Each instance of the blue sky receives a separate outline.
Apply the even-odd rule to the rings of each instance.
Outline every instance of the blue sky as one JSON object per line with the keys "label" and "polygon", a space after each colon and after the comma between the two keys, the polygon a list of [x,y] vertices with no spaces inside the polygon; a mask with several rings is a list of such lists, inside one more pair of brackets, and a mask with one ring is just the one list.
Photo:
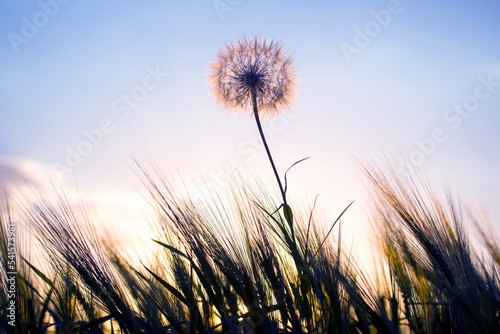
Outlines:
{"label": "blue sky", "polygon": [[[492,1],[403,1],[259,1],[238,0],[168,1],[8,1],[2,2],[0,13],[0,159],[3,185],[16,174],[23,174],[30,179],[41,179],[46,175],[33,175],[33,166],[67,165],[68,155],[79,150],[89,154],[73,160],[76,167],[62,176],[61,182],[76,182],[79,188],[102,198],[136,191],[137,178],[130,168],[131,156],[147,163],[148,156],[166,170],[178,169],[183,177],[196,179],[200,175],[216,183],[224,169],[235,163],[268,176],[272,175],[263,151],[252,144],[257,133],[251,116],[226,114],[209,97],[205,79],[208,65],[221,47],[244,36],[260,36],[280,41],[295,59],[300,83],[298,102],[280,119],[266,121],[265,125],[271,132],[270,145],[280,171],[303,157],[312,157],[293,172],[292,185],[311,194],[321,193],[334,216],[352,200],[363,201],[365,185],[354,158],[382,160],[383,152],[400,152],[406,162],[424,167],[436,188],[448,185],[473,208],[484,208],[494,216],[500,217],[497,207],[500,196],[499,106],[500,102],[500,4]],[[353,216],[362,214],[362,204],[353,208]],[[123,96],[136,96],[128,105]],[[85,144],[89,135],[95,144]]]}

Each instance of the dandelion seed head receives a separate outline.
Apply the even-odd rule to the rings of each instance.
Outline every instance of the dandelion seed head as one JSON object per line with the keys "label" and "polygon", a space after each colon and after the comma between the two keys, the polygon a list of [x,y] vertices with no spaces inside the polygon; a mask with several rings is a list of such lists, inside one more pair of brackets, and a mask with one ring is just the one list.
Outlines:
{"label": "dandelion seed head", "polygon": [[210,66],[208,77],[208,83],[211,89],[211,93],[222,107],[231,111],[252,111],[252,91],[255,91],[259,115],[268,116],[277,114],[280,110],[288,108],[294,102],[296,95],[297,81],[293,59],[285,52],[280,44],[267,39],[255,38],[245,38],[237,42],[227,45],[221,49]]}

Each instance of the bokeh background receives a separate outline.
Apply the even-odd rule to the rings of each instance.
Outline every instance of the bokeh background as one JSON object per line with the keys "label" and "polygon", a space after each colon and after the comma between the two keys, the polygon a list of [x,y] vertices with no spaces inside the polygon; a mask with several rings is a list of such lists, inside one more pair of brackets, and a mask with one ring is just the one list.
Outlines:
{"label": "bokeh background", "polygon": [[165,172],[172,183],[181,180],[189,187],[204,187],[205,181],[223,188],[228,185],[224,170],[249,170],[272,183],[272,174],[251,115],[234,115],[221,110],[209,95],[206,79],[207,67],[221,47],[244,36],[270,38],[282,43],[295,59],[300,83],[299,98],[290,110],[264,123],[272,152],[282,174],[294,161],[311,156],[290,173],[290,194],[310,205],[317,193],[324,215],[335,218],[352,200],[356,201],[344,218],[344,231],[354,248],[363,246],[371,237],[367,216],[369,193],[357,161],[383,161],[385,156],[394,155],[401,173],[411,174],[413,167],[423,169],[434,187],[459,195],[468,209],[490,215],[494,229],[499,229],[500,169],[500,39],[500,3],[493,1],[313,1],[213,0],[191,1],[20,1],[6,0],[0,4],[0,187],[11,193],[35,190],[49,193],[60,186],[69,197],[83,198],[95,215],[96,224],[118,231],[125,242],[134,243],[144,235],[149,217],[140,182],[134,170],[134,159],[147,166],[151,160]]}

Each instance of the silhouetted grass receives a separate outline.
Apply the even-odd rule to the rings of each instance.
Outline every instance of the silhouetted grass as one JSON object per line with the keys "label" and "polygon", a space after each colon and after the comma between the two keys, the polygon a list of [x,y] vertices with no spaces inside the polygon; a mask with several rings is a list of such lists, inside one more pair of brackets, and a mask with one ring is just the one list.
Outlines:
{"label": "silhouetted grass", "polygon": [[[388,269],[387,277],[376,277],[361,270],[355,259],[331,233],[345,212],[339,212],[338,220],[326,221],[314,210],[315,203],[289,203],[294,213],[279,210],[283,195],[267,188],[265,183],[232,176],[230,189],[202,198],[172,185],[159,173],[141,169],[142,177],[157,216],[154,223],[157,234],[154,241],[157,253],[152,262],[141,264],[123,255],[110,239],[98,234],[89,216],[80,208],[71,208],[61,195],[56,207],[41,199],[32,199],[22,204],[24,213],[18,224],[27,224],[44,249],[50,271],[23,258],[23,248],[17,250],[16,328],[7,324],[8,222],[13,219],[8,210],[0,216],[0,248],[2,253],[0,326],[6,333],[99,333],[106,332],[129,333],[476,333],[500,333],[500,291],[498,271],[500,252],[495,239],[483,232],[481,240],[489,255],[475,251],[464,227],[479,222],[463,214],[457,201],[439,202],[426,185],[396,174],[389,166],[382,170],[377,167],[367,167],[365,171],[373,186],[377,207],[373,215],[385,259],[380,264]],[[375,286],[380,280],[389,284]]]}
{"label": "silhouetted grass", "polygon": [[[397,284],[404,307],[402,311],[410,327],[413,332],[435,332],[442,333],[459,332],[482,333],[496,333],[500,331],[499,302],[498,262],[485,260],[472,248],[471,239],[465,231],[464,224],[468,221],[471,226],[474,221],[463,214],[459,203],[449,195],[445,204],[440,203],[426,183],[414,178],[405,178],[398,176],[390,167],[383,170],[375,168],[365,170],[377,192],[379,204],[379,221],[383,229],[383,246],[389,265],[391,277]],[[495,261],[497,247],[495,241],[483,234],[483,238]]]}

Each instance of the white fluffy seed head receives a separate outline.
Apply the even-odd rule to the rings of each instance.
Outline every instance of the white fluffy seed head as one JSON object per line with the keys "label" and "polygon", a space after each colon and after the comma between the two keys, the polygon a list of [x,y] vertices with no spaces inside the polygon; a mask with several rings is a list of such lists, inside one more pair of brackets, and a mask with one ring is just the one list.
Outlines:
{"label": "white fluffy seed head", "polygon": [[211,89],[211,93],[222,107],[230,111],[252,111],[252,90],[256,91],[256,99],[259,112],[259,116],[269,116],[277,114],[280,110],[288,108],[294,102],[296,95],[297,81],[293,59],[284,51],[281,45],[270,40],[258,38],[245,38],[237,42],[229,44],[220,50],[215,59],[211,64],[208,76],[208,83]]}

